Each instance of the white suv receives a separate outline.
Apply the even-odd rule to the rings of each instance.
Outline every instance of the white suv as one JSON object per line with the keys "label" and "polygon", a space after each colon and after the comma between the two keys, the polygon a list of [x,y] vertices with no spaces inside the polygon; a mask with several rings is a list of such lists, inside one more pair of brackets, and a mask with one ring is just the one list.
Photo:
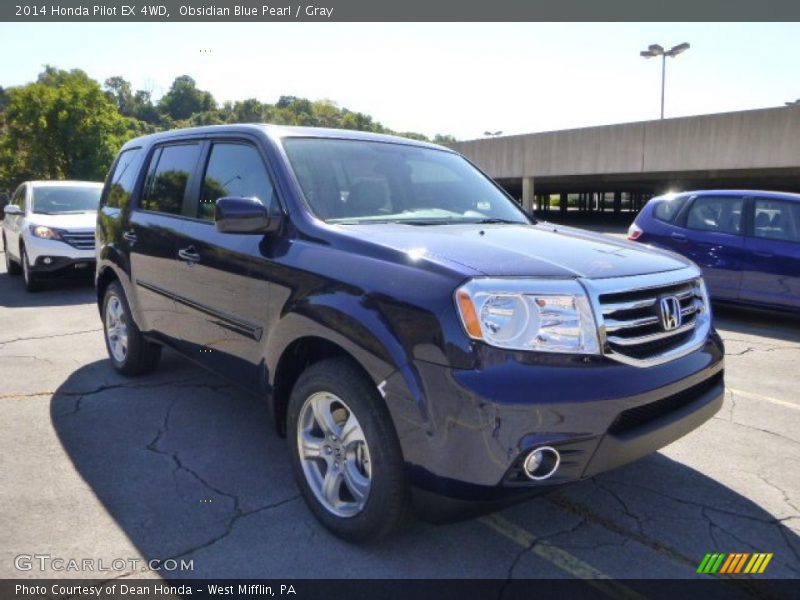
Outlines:
{"label": "white suv", "polygon": [[12,275],[22,273],[27,291],[38,291],[42,280],[48,277],[93,272],[95,261],[95,228],[96,216],[103,184],[84,181],[31,181],[23,183],[18,187],[4,210],[5,216],[2,229],[3,244],[7,271]]}

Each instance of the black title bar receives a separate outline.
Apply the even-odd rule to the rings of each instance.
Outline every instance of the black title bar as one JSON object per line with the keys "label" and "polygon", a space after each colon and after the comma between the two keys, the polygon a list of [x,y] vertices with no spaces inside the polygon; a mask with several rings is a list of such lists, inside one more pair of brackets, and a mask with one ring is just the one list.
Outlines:
{"label": "black title bar", "polygon": [[258,22],[296,22],[301,21],[330,22],[421,22],[614,21],[800,21],[800,2],[792,0],[674,0],[657,2],[638,0],[326,0],[298,2],[291,0],[240,0],[233,2],[225,0],[155,0],[147,2],[132,0],[36,0],[27,2],[11,0],[3,0],[0,4],[0,21],[39,22],[209,22],[217,21]]}

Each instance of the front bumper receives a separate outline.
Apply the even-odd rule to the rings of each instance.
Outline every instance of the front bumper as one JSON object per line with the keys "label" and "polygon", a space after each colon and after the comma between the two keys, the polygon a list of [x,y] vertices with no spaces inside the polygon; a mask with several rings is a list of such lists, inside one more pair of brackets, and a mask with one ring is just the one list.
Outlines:
{"label": "front bumper", "polygon": [[[548,356],[481,349],[481,369],[465,371],[417,361],[392,375],[382,388],[399,436],[412,484],[419,490],[458,500],[491,502],[507,500],[544,490],[550,485],[584,479],[642,457],[674,441],[699,426],[719,410],[723,400],[723,344],[715,332],[701,349],[667,364],[646,368],[628,366],[603,358]],[[561,454],[562,464],[551,478],[538,482],[529,480],[521,471],[521,464],[530,449],[543,445],[554,446]]]}
{"label": "front bumper", "polygon": [[27,234],[24,239],[25,246],[31,270],[35,275],[46,277],[50,276],[55,277],[74,275],[79,276],[84,273],[93,273],[96,260],[94,249],[81,250],[59,240],[50,240],[38,238]]}

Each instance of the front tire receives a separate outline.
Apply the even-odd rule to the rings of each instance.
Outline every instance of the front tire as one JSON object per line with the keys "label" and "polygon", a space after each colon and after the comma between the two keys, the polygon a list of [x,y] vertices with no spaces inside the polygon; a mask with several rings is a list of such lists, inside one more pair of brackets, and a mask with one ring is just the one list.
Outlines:
{"label": "front tire", "polygon": [[337,536],[352,542],[364,542],[381,538],[397,527],[403,518],[410,499],[403,457],[391,418],[386,407],[372,382],[347,359],[336,358],[315,363],[301,374],[292,392],[288,405],[287,431],[294,477],[308,506],[322,524]]}
{"label": "front tire", "polygon": [[14,276],[21,274],[21,268],[19,264],[12,259],[8,248],[8,244],[5,235],[3,235],[3,244],[5,259],[5,263],[6,269],[8,274]]}
{"label": "front tire", "polygon": [[21,245],[22,275],[26,291],[32,293],[40,291],[42,288],[42,284],[31,270],[30,265],[25,247]]}
{"label": "front tire", "polygon": [[132,317],[129,305],[121,286],[118,281],[112,281],[105,290],[102,310],[104,330],[104,336],[110,361],[117,371],[128,376],[135,376],[153,371],[157,367],[161,353],[161,346],[145,339],[136,325]]}

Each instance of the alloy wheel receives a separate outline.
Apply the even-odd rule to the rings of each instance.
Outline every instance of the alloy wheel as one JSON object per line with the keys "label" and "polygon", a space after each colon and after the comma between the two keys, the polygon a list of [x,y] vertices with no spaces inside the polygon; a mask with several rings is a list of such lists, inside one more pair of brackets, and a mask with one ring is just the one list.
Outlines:
{"label": "alloy wheel", "polygon": [[317,392],[307,398],[300,412],[297,427],[297,446],[304,475],[313,493],[326,510],[339,517],[354,517],[363,510],[370,492],[372,480],[372,469],[369,450],[363,430],[355,415],[345,402],[335,395],[327,392]]}
{"label": "alloy wheel", "polygon": [[115,295],[110,296],[106,305],[105,323],[106,327],[106,336],[110,352],[115,360],[120,363],[124,362],[127,356],[128,350],[128,330],[124,308],[119,297]]}

